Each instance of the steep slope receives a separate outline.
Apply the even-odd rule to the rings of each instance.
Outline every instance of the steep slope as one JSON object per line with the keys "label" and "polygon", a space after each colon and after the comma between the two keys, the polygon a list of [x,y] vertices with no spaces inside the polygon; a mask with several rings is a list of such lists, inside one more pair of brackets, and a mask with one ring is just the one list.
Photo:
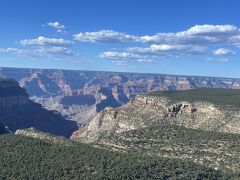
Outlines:
{"label": "steep slope", "polygon": [[62,144],[48,142],[44,140],[35,139],[21,135],[9,134],[11,135],[0,135],[0,179],[209,179],[213,180],[220,179],[232,179],[240,177],[240,175],[213,169],[187,161],[164,158],[144,156],[139,154],[124,154],[91,147],[89,145],[81,144],[73,144],[70,146],[66,146]]}
{"label": "steep slope", "polygon": [[6,126],[12,131],[16,131],[18,129],[34,127],[35,128],[47,132],[68,137],[70,136],[73,131],[77,129],[77,126],[75,122],[68,121],[63,118],[59,113],[51,111],[45,109],[39,104],[35,103],[29,99],[28,95],[23,88],[21,88],[15,80],[4,78],[0,78],[0,122]]}
{"label": "steep slope", "polygon": [[41,104],[46,108],[50,110],[55,110],[61,113],[66,118],[72,120],[77,121],[80,127],[81,127],[90,121],[95,115],[98,112],[109,106],[114,108],[128,102],[133,97],[138,94],[146,94],[153,91],[162,91],[183,90],[201,87],[212,88],[227,88],[240,89],[240,80],[231,78],[200,77],[188,76],[179,76],[156,74],[121,73],[115,72],[79,71],[61,70],[24,69],[9,68],[0,68],[0,75],[13,78],[19,80],[20,86],[25,88],[29,94],[31,99],[36,102]]}

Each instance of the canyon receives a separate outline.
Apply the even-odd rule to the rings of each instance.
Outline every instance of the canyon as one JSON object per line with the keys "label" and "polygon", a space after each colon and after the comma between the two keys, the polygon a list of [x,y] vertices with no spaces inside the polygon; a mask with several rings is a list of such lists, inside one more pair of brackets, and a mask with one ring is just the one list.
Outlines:
{"label": "canyon", "polygon": [[[66,94],[59,91],[51,95],[32,95],[30,99],[28,93],[18,84],[24,83],[22,79],[18,81],[3,77],[0,80],[0,134],[6,134],[1,136],[1,143],[6,149],[0,157],[4,167],[10,168],[11,163],[5,160],[5,156],[11,158],[8,152],[17,149],[14,153],[16,157],[20,156],[26,158],[25,154],[36,147],[37,156],[52,153],[51,157],[43,160],[48,163],[55,162],[51,158],[61,159],[61,164],[65,164],[73,170],[72,162],[81,163],[76,165],[86,171],[90,168],[81,165],[82,159],[86,157],[86,165],[93,154],[87,151],[93,151],[97,154],[105,153],[112,156],[107,163],[111,168],[112,159],[127,156],[126,163],[130,159],[135,164],[137,159],[142,161],[141,167],[152,166],[148,164],[148,159],[156,165],[156,162],[163,165],[155,166],[157,170],[166,169],[172,173],[171,177],[189,176],[188,172],[193,172],[192,177],[201,176],[198,170],[205,173],[210,172],[207,177],[212,180],[212,173],[219,175],[220,177],[232,179],[239,177],[240,121],[240,90],[234,86],[230,86],[223,88],[198,88],[184,87],[190,90],[173,91],[169,89],[131,94],[132,98],[124,103],[115,98],[124,94],[120,93],[117,97],[107,86],[97,85],[100,89],[92,93],[81,93],[81,89],[73,90],[69,88]],[[50,99],[60,98],[55,103],[61,102],[63,106],[71,107],[73,103],[88,109],[92,104],[95,110],[92,115],[92,119],[84,124],[79,123],[67,116],[63,117],[58,108],[49,110],[31,99],[39,99],[43,98]],[[95,170],[94,166],[90,163],[92,170],[86,174],[90,177],[95,177]],[[45,82],[45,85],[29,87],[33,88],[53,86]],[[9,140],[16,143],[13,147],[8,144]],[[69,172],[77,177],[76,170]],[[80,151],[87,152],[85,157]],[[63,152],[63,157],[57,153]],[[182,169],[185,163],[187,169]],[[101,161],[105,162],[106,156]],[[233,79],[236,85],[237,79]],[[129,168],[132,164],[126,164]],[[190,167],[195,167],[191,171]],[[67,163],[65,157],[68,157]],[[153,176],[158,173],[154,172]],[[79,93],[72,93],[78,91]]]}
{"label": "canyon", "polygon": [[40,104],[45,108],[49,110],[53,110],[59,112],[66,119],[77,122],[79,128],[83,127],[91,121],[96,115],[99,112],[107,107],[115,108],[127,103],[136,95],[142,95],[156,91],[165,91],[184,90],[196,88],[221,88],[240,89],[240,79],[228,78],[206,77],[173,75],[153,74],[128,73],[114,72],[83,71],[81,70],[58,70],[15,68],[0,68],[0,76],[12,78],[16,79],[19,83],[21,87],[25,88],[30,97],[33,101]]}

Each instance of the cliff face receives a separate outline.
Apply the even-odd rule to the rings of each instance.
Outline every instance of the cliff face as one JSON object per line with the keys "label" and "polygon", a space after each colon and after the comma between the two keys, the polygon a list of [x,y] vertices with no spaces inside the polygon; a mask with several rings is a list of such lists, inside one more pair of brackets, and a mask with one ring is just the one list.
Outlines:
{"label": "cliff face", "polygon": [[34,127],[42,131],[64,136],[69,137],[73,131],[77,129],[77,126],[75,122],[67,121],[58,113],[41,108],[43,107],[39,104],[35,103],[29,99],[28,95],[23,88],[21,88],[15,80],[4,78],[0,78],[0,121],[3,125],[8,127],[11,131],[15,131],[19,129]]}
{"label": "cliff face", "polygon": [[24,87],[33,101],[39,103],[48,110],[55,110],[61,113],[66,119],[77,121],[80,127],[86,124],[100,111],[107,107],[112,107],[114,108],[126,103],[133,97],[138,94],[146,94],[153,91],[161,91],[184,90],[201,87],[210,88],[227,88],[240,89],[240,79],[204,77],[179,76],[152,74],[122,73],[112,72],[77,71],[63,70],[52,70],[30,69],[0,68],[0,75],[17,79],[21,87]]}
{"label": "cliff face", "polygon": [[[240,123],[239,119],[240,115],[240,107],[227,104],[223,105],[218,104],[205,101],[196,101],[192,102],[184,101],[174,101],[167,97],[145,96],[139,95],[135,97],[127,104],[115,109],[111,108],[108,108],[97,114],[95,118],[89,123],[89,125],[72,134],[72,139],[88,142],[93,142],[98,140],[99,138],[111,136],[113,134],[129,131],[162,124],[166,124],[182,126],[187,128],[204,130],[205,131],[212,131],[234,133],[240,133]],[[221,99],[221,96],[217,97]]]}

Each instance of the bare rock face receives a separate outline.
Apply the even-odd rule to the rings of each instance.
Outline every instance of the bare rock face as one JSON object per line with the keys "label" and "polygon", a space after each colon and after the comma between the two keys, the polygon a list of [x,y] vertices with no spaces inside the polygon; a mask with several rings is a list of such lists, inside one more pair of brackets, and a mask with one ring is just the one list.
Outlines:
{"label": "bare rock face", "polygon": [[108,108],[97,114],[95,118],[89,123],[89,125],[78,131],[78,133],[73,134],[71,138],[77,140],[89,143],[96,141],[100,138],[110,136],[115,133],[120,133],[131,130],[138,129],[162,123],[183,126],[187,128],[198,129],[206,131],[212,131],[236,133],[240,133],[240,124],[239,117],[240,110],[232,112],[231,109],[227,109],[212,103],[199,101],[190,103],[185,101],[174,103],[169,99],[163,97],[145,96],[139,95],[135,97],[127,104],[115,109],[112,108]]}

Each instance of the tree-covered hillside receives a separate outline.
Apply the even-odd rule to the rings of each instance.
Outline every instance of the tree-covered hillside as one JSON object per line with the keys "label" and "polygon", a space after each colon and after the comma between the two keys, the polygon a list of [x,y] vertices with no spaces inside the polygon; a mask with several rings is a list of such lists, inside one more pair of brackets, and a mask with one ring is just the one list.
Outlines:
{"label": "tree-covered hillside", "polygon": [[165,158],[151,157],[132,153],[126,154],[95,148],[88,145],[78,144],[67,146],[56,144],[18,135],[9,134],[9,135],[0,135],[0,179],[81,179],[177,179],[219,179],[234,178],[234,176],[186,161]]}

